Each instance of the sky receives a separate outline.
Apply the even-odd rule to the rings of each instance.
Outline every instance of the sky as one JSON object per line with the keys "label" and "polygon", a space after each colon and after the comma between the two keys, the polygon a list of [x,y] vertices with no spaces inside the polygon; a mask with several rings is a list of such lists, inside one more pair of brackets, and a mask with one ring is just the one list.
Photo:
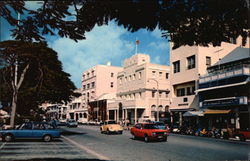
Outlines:
{"label": "sky", "polygon": [[[150,55],[151,63],[165,65],[169,65],[169,43],[167,39],[161,37],[161,31],[157,28],[152,32],[142,29],[138,31],[133,33],[129,32],[121,26],[117,26],[116,22],[111,22],[107,25],[101,26],[95,26],[93,30],[84,34],[87,39],[76,42],[73,40],[66,38],[62,38],[58,36],[51,36],[47,35],[46,40],[50,48],[54,49],[58,53],[59,59],[63,65],[63,70],[71,75],[71,80],[73,81],[77,88],[81,88],[81,76],[84,71],[98,64],[107,64],[107,62],[111,62],[112,65],[117,66],[122,66],[124,59],[128,58],[135,54],[135,42],[137,38],[140,42],[138,48],[137,53],[141,53]],[[13,39],[10,31],[11,27],[2,19],[0,19],[0,35],[1,41]],[[29,2],[27,5],[28,8],[33,8],[38,7],[36,3]]]}

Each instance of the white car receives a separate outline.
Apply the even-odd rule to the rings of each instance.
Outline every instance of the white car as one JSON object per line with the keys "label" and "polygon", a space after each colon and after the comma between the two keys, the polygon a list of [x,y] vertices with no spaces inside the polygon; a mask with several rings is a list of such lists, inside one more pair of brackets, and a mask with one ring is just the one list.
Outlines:
{"label": "white car", "polygon": [[69,119],[71,120],[67,120],[67,127],[77,127],[78,125],[78,123],[73,119]]}

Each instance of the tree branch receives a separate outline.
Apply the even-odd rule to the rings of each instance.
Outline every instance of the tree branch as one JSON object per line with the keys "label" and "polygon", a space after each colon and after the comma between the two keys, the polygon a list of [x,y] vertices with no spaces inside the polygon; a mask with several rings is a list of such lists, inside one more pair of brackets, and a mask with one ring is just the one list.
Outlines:
{"label": "tree branch", "polygon": [[17,91],[19,89],[24,79],[26,73],[29,67],[29,63],[24,69],[22,73],[19,81],[17,87]]}

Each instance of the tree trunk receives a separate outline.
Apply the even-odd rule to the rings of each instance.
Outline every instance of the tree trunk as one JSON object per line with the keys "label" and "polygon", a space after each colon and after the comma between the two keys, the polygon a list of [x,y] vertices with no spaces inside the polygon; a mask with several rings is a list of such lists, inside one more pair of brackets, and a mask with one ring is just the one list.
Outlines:
{"label": "tree trunk", "polygon": [[[17,81],[17,76],[13,82],[12,80],[13,94],[11,112],[10,124],[11,128],[14,128],[15,123],[15,119],[16,109],[17,103],[18,91],[24,79],[26,73],[29,67],[29,64],[27,64],[27,65],[24,69],[20,77],[19,81]],[[16,69],[15,69],[16,71],[18,70]],[[14,82],[15,80],[15,84]]]}
{"label": "tree trunk", "polygon": [[12,108],[11,112],[10,125],[13,129],[14,126],[15,118],[16,111],[17,99],[17,92],[15,89],[13,93],[12,103],[11,110]]}

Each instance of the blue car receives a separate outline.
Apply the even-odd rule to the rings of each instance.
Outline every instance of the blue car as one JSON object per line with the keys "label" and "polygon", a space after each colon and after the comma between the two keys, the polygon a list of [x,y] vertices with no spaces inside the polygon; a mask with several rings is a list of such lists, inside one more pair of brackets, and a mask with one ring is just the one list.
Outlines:
{"label": "blue car", "polygon": [[2,140],[8,142],[12,141],[16,139],[42,139],[46,142],[48,142],[52,140],[54,138],[59,138],[60,136],[60,131],[56,129],[52,126],[49,124],[45,122],[27,122],[20,125],[20,126],[15,129],[11,130],[0,130],[0,137],[2,137]]}

